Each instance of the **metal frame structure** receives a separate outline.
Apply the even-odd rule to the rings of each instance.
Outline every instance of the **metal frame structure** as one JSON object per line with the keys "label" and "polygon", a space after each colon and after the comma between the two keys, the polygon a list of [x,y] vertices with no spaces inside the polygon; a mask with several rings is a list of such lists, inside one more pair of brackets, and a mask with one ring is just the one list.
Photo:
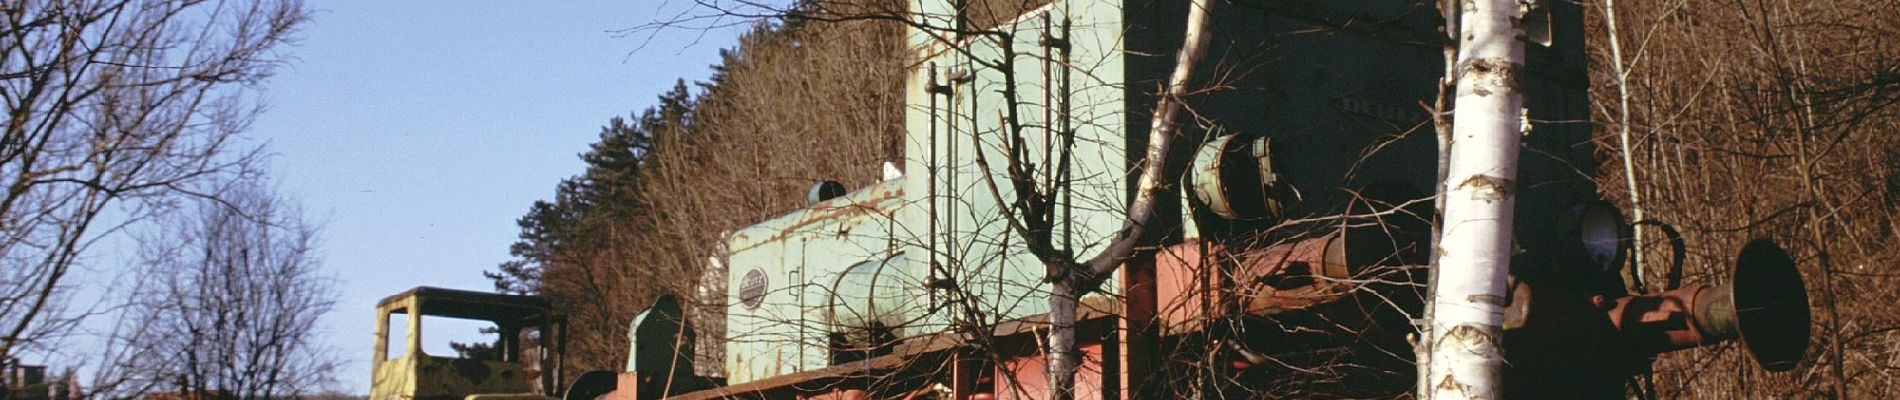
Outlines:
{"label": "metal frame structure", "polygon": [[[733,232],[713,266],[728,286],[701,304],[724,304],[725,331],[705,334],[725,346],[721,377],[693,376],[676,363],[695,336],[675,319],[641,317],[633,357],[616,379],[591,380],[585,393],[636,399],[1042,398],[1047,270],[1007,225],[1015,188],[993,183],[1009,172],[999,155],[1014,150],[1063,189],[1052,235],[1063,247],[1082,253],[1114,234],[1129,208],[1150,124],[1145,114],[1181,40],[1184,1],[1054,1],[994,28],[1009,35],[973,35],[956,0],[915,0],[908,40],[917,58],[907,78],[904,175],[845,193],[830,181],[814,188],[811,206]],[[1311,392],[1360,397],[1388,396],[1413,389],[1410,334],[1423,306],[1437,153],[1428,110],[1444,70],[1442,19],[1433,2],[1409,0],[1238,0],[1213,18],[1216,48],[1206,58],[1216,65],[1193,75],[1197,86],[1227,88],[1186,100],[1203,124],[1184,128],[1164,173],[1182,177],[1179,196],[1162,203],[1138,253],[1098,292],[1080,299],[1078,399],[1170,398],[1168,383],[1185,380],[1198,393],[1242,393],[1301,364],[1337,363],[1344,353],[1367,374],[1308,384]],[[1738,339],[1770,370],[1783,370],[1804,356],[1808,319],[1798,271],[1777,245],[1763,241],[1738,256],[1736,280],[1726,285],[1670,287],[1670,292],[1631,291],[1619,280],[1629,227],[1618,212],[1575,206],[1596,204],[1581,7],[1573,3],[1535,2],[1522,84],[1531,125],[1516,184],[1519,257],[1511,260],[1516,288],[1503,339],[1513,364],[1505,374],[1507,393],[1532,397],[1621,397],[1626,379],[1643,373],[1657,353]],[[1198,357],[1190,374],[1170,356]]]}
{"label": "metal frame structure", "polygon": [[[566,321],[554,311],[546,299],[536,296],[495,294],[429,287],[418,287],[383,299],[377,304],[371,399],[459,399],[468,397],[497,398],[544,398],[560,395],[565,378],[563,371],[566,349]],[[500,336],[495,348],[499,359],[477,360],[426,354],[422,348],[423,316],[431,316],[493,322]],[[391,354],[390,319],[399,315],[406,320],[401,353]],[[523,346],[523,331],[534,331],[543,339],[536,346]]]}

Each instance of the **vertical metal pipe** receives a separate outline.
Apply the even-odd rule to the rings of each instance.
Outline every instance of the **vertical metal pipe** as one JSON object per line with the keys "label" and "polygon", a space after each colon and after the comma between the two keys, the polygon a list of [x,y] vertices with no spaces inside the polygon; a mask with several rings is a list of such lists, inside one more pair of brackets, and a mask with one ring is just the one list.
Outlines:
{"label": "vertical metal pipe", "polygon": [[[929,277],[935,278],[939,272],[939,260],[937,228],[939,215],[938,209],[937,184],[941,170],[938,158],[938,95],[937,91],[939,71],[935,62],[930,62],[927,72],[927,85],[925,94],[928,99],[928,134],[926,142],[928,157],[923,178],[926,191],[926,200],[928,209],[926,234],[927,260],[926,266]],[[945,274],[944,279],[953,278],[949,274]],[[929,293],[935,294],[934,290]]]}
{"label": "vertical metal pipe", "polygon": [[1070,31],[1071,23],[1067,9],[1069,3],[1065,2],[1061,31],[1062,35],[1060,40],[1063,45],[1058,48],[1061,61],[1059,71],[1061,75],[1060,85],[1058,89],[1059,97],[1058,123],[1060,127],[1059,135],[1062,140],[1061,167],[1056,178],[1060,180],[1062,204],[1063,248],[1064,252],[1073,252],[1073,208],[1072,179],[1069,168],[1072,158],[1074,132],[1072,131],[1070,102],[1072,94],[1070,90],[1071,73],[1070,52],[1073,47]]}

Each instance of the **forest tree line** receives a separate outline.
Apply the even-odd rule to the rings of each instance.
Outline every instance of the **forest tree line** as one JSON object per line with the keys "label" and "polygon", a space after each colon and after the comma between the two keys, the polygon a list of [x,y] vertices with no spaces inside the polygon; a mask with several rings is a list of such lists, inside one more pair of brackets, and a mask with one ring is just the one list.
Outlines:
{"label": "forest tree line", "polygon": [[[661,293],[690,299],[707,257],[717,254],[723,233],[804,206],[806,189],[820,180],[835,180],[856,188],[880,180],[883,162],[901,163],[903,47],[902,27],[879,21],[807,22],[792,20],[758,24],[725,51],[708,79],[689,85],[683,80],[658,98],[657,105],[626,117],[613,117],[601,130],[600,139],[581,155],[587,170],[558,184],[553,199],[535,202],[519,220],[522,238],[509,249],[515,258],[486,273],[502,292],[543,294],[567,314],[572,328],[569,356],[575,370],[611,369],[627,360],[629,322]],[[701,348],[700,356],[723,361],[715,346]],[[688,315],[698,315],[689,300]]]}

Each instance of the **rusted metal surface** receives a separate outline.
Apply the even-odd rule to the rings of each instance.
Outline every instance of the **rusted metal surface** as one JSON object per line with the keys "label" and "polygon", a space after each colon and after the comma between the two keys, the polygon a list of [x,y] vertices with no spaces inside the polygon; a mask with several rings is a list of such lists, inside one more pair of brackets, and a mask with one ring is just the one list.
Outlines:
{"label": "rusted metal surface", "polygon": [[927,312],[921,288],[909,286],[925,282],[904,258],[895,257],[867,260],[853,265],[840,273],[832,284],[832,293],[823,311],[828,328],[835,339],[842,339],[841,346],[853,350],[875,349],[901,338],[918,334],[916,327],[907,326]]}
{"label": "rusted metal surface", "polygon": [[[1004,360],[995,372],[997,377],[994,395],[1004,398],[1027,399],[1046,399],[1049,388],[1045,358],[1040,354],[1028,354]],[[1103,376],[1104,347],[1101,342],[1077,345],[1077,350],[1082,353],[1082,364],[1076,371],[1074,400],[1102,400],[1108,391],[1106,385],[1115,384]]]}
{"label": "rusted metal surface", "polygon": [[1123,301],[1121,316],[1118,320],[1116,356],[1114,361],[1119,367],[1114,375],[1125,398],[1133,398],[1147,388],[1159,386],[1151,379],[1159,368],[1155,349],[1159,348],[1158,299],[1158,285],[1156,266],[1157,252],[1139,252],[1121,267],[1121,290]]}
{"label": "rusted metal surface", "polygon": [[549,301],[539,296],[500,294],[423,286],[414,288],[384,298],[378,302],[378,308],[401,309],[408,299],[422,298],[431,300],[430,309],[425,315],[472,319],[498,320],[519,319],[538,316],[548,313],[551,308]]}
{"label": "rusted metal surface", "polygon": [[[1196,330],[1211,317],[1230,314],[1271,315],[1338,300],[1360,286],[1354,278],[1392,254],[1392,240],[1374,240],[1372,235],[1361,235],[1368,242],[1347,247],[1348,230],[1340,230],[1324,236],[1251,249],[1235,249],[1212,241],[1192,240],[1163,248],[1156,257],[1156,294],[1163,333],[1173,334]],[[1374,253],[1349,257],[1349,252]]]}
{"label": "rusted metal surface", "polygon": [[1635,350],[1648,353],[1660,353],[1732,340],[1737,337],[1733,328],[1732,309],[1718,312],[1715,300],[1724,297],[1717,288],[1697,285],[1655,294],[1608,299],[1600,296],[1592,299],[1593,305],[1605,309],[1612,327],[1621,335],[1627,339],[1625,343]]}
{"label": "rusted metal surface", "polygon": [[1225,135],[1210,141],[1197,150],[1190,173],[1191,193],[1201,206],[1205,206],[1214,214],[1229,220],[1251,220],[1266,226],[1276,222],[1282,217],[1280,201],[1272,196],[1273,192],[1284,190],[1277,182],[1278,177],[1272,167],[1271,149],[1266,137],[1244,138],[1240,135]]}
{"label": "rusted metal surface", "polygon": [[[822,368],[778,375],[756,380],[687,393],[668,398],[676,400],[743,399],[789,399],[827,394],[846,388],[869,388],[874,382],[887,386],[906,386],[890,380],[910,380],[916,388],[937,381],[948,387],[954,376],[945,366],[952,365],[956,355],[970,349],[971,339],[963,333],[944,332],[924,336],[909,338],[893,347],[889,354]],[[1037,335],[1048,325],[1041,315],[997,324],[990,333],[994,345],[1007,354],[1030,354],[1036,352]],[[1094,297],[1085,299],[1078,312],[1078,338],[1100,338],[1112,335],[1121,305],[1111,299]]]}
{"label": "rusted metal surface", "polygon": [[1213,293],[1204,289],[1214,285],[1216,275],[1209,271],[1207,260],[1211,259],[1210,254],[1217,251],[1213,244],[1199,241],[1190,242],[1169,246],[1161,250],[1155,258],[1155,281],[1158,312],[1162,332],[1181,332],[1200,325],[1203,318],[1217,302]]}
{"label": "rusted metal surface", "polygon": [[845,194],[734,232],[728,236],[724,264],[727,268],[728,299],[736,300],[726,306],[726,346],[724,354],[725,376],[732,384],[828,366],[825,343],[830,330],[825,311],[833,297],[838,276],[850,266],[867,260],[896,259],[895,263],[906,263],[899,255],[896,221],[906,204],[904,176]]}
{"label": "rusted metal surface", "polygon": [[1358,285],[1349,282],[1359,270],[1371,265],[1348,266],[1344,233],[1245,251],[1235,257],[1238,262],[1232,274],[1236,286],[1231,293],[1241,301],[1243,312],[1256,315],[1275,313],[1335,300]]}
{"label": "rusted metal surface", "polygon": [[815,400],[860,400],[869,398],[869,392],[861,389],[845,389],[823,394],[808,396],[799,396],[798,399]]}
{"label": "rusted metal surface", "polygon": [[[533,296],[504,295],[426,287],[419,287],[381,300],[376,310],[376,328],[371,399],[459,398],[480,394],[543,396],[547,393],[557,393],[562,379],[557,366],[553,375],[543,375],[540,368],[530,369],[531,364],[520,359],[520,331],[529,328],[540,329],[544,337],[557,337],[560,318],[553,314],[547,300]],[[498,347],[504,354],[503,359],[481,360],[431,356],[421,351],[422,319],[425,315],[495,322],[503,339]],[[401,354],[390,354],[389,318],[400,313],[407,320]],[[559,363],[557,359],[543,359],[541,367]]]}
{"label": "rusted metal surface", "polygon": [[[976,150],[1001,148],[1002,74],[1015,73],[1024,97],[1076,97],[1020,106],[1029,126],[1075,125],[1078,147],[1063,150],[1076,161],[1074,213],[1058,215],[1060,240],[1085,250],[1123,222],[1131,172],[1145,143],[1145,114],[1155,99],[1142,90],[1169,72],[1184,10],[1175,1],[1059,2],[1016,19],[1016,49],[1034,49],[1037,38],[1065,42],[1096,71],[1073,71],[1088,89],[1050,92],[1069,72],[1031,61],[1018,64],[1020,71],[984,70],[972,59],[1003,59],[998,41],[976,35],[907,32],[914,57],[906,82],[905,175],[735,232],[728,243],[729,329],[726,367],[735,385],[689,394],[681,398],[806,398],[855,396],[870,376],[946,384],[957,397],[983,393],[954,357],[970,339],[943,331],[942,318],[925,315],[926,326],[904,330],[888,354],[829,366],[823,341],[837,326],[869,324],[823,316],[846,281],[884,294],[884,273],[860,274],[873,279],[839,279],[851,265],[906,253],[908,271],[891,276],[989,291],[974,297],[1025,307],[973,306],[1005,314],[994,328],[999,336],[1034,338],[1042,303],[1034,290],[1007,291],[990,287],[1038,288],[1043,270],[1001,222],[1013,192],[991,193],[983,178],[1000,176],[1000,158],[985,167],[974,162]],[[1249,74],[1200,78],[1235,88],[1195,97],[1197,115],[1219,127],[1186,129],[1180,140],[1196,144],[1234,131],[1269,137],[1273,147],[1212,145],[1239,158],[1205,158],[1203,178],[1234,170],[1268,176],[1295,193],[1272,217],[1323,218],[1366,211],[1354,205],[1382,184],[1422,191],[1438,184],[1432,168],[1436,146],[1427,130],[1431,115],[1415,106],[1433,99],[1442,70],[1437,15],[1428,1],[1347,0],[1237,4],[1243,12],[1222,13],[1223,39],[1238,44],[1209,55]],[[1221,222],[1179,237],[1156,239],[1151,260],[1135,260],[1106,288],[1125,301],[1080,313],[1116,331],[1095,338],[1103,387],[1127,388],[1163,369],[1156,348],[1195,334],[1211,318],[1245,319],[1250,332],[1220,338],[1223,352],[1314,346],[1314,339],[1402,344],[1419,296],[1360,282],[1415,283],[1417,276],[1367,275],[1369,268],[1422,263],[1423,237],[1394,238],[1342,230],[1266,246],[1238,244],[1266,227]],[[1520,192],[1520,214],[1554,212],[1558,203],[1592,193],[1588,124],[1537,123],[1536,134],[1523,140],[1539,157],[1525,160],[1519,182],[1498,187]],[[1533,50],[1523,78],[1532,121],[1587,120],[1583,46],[1580,8],[1561,4],[1552,7],[1556,47]],[[1154,230],[1170,232],[1212,214],[1259,219],[1241,208],[1272,209],[1275,205],[1223,195],[1224,211],[1185,207],[1195,192],[1166,200]],[[954,27],[954,1],[921,1],[916,16],[929,26]],[[1248,180],[1183,182],[1219,188],[1204,193],[1245,193],[1259,186]],[[1006,359],[1036,358],[1037,347],[1020,345],[987,349]],[[1605,310],[1573,295],[1580,310],[1605,321],[1602,333],[1615,334]],[[1039,18],[1075,18],[1077,30],[1051,31]],[[1269,375],[1275,366],[1252,361],[1228,372]],[[1196,169],[1186,157],[1168,161],[1170,177]],[[1516,233],[1527,238],[1548,234],[1528,225]],[[882,317],[881,303],[859,313]],[[903,370],[921,363],[938,368],[927,371]],[[867,398],[903,397],[866,390]],[[926,289],[911,299],[935,300]]]}
{"label": "rusted metal surface", "polygon": [[796,234],[816,232],[811,229],[821,225],[836,226],[832,231],[841,235],[849,234],[850,229],[864,222],[865,218],[893,218],[890,214],[900,206],[904,198],[902,179],[883,182],[814,204],[809,207],[796,210],[735,232],[730,237],[728,251],[735,253],[748,251],[757,246],[786,239]]}
{"label": "rusted metal surface", "polygon": [[1748,353],[1765,369],[1776,372],[1791,369],[1805,354],[1811,318],[1801,276],[1792,261],[1778,246],[1766,241],[1758,241],[1748,245],[1737,258],[1733,282],[1720,286],[1693,286],[1652,294],[1622,297],[1606,304],[1601,296],[1592,299],[1600,307],[1607,308],[1608,317],[1627,345],[1644,352],[1658,353],[1741,339]]}
{"label": "rusted metal surface", "polygon": [[[1623,378],[1648,371],[1651,360],[1661,353],[1740,340],[1744,349],[1765,369],[1778,372],[1793,368],[1805,355],[1811,319],[1801,277],[1792,260],[1773,241],[1753,241],[1736,257],[1733,281],[1718,286],[1696,285],[1654,293],[1630,295],[1605,291],[1601,285],[1579,284],[1590,279],[1532,273],[1537,270],[1562,270],[1537,267],[1582,260],[1560,260],[1529,256],[1513,261],[1523,272],[1512,285],[1512,301],[1506,315],[1506,347],[1513,365],[1506,373],[1507,392],[1562,395],[1587,398],[1616,398],[1624,393],[1619,383]],[[1599,280],[1615,281],[1615,276],[1602,276]]]}
{"label": "rusted metal surface", "polygon": [[599,400],[638,400],[639,376],[638,372],[619,372],[616,381],[616,386],[614,390],[600,397]]}
{"label": "rusted metal surface", "polygon": [[951,399],[995,398],[995,375],[990,363],[982,357],[972,352],[955,352],[951,361],[952,374],[948,387]]}
{"label": "rusted metal surface", "polygon": [[534,390],[531,380],[520,364],[511,362],[424,356],[415,359],[416,396],[462,396],[476,394],[513,394],[528,393]]}

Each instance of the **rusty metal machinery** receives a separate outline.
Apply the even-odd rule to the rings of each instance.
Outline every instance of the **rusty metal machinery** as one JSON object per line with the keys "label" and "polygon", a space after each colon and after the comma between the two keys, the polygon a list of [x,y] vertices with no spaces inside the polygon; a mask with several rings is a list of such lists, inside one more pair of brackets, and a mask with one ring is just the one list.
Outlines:
{"label": "rusty metal machinery", "polygon": [[1283,215],[1281,204],[1288,190],[1278,183],[1279,176],[1272,167],[1272,150],[1267,137],[1244,138],[1240,135],[1223,135],[1205,143],[1196,152],[1190,172],[1190,192],[1197,206],[1222,219],[1231,220],[1256,221],[1266,224],[1277,222]]}
{"label": "rusty metal machinery", "polygon": [[[918,55],[906,81],[905,154],[900,173],[852,191],[827,181],[808,192],[809,206],[729,233],[702,304],[723,304],[725,327],[696,332],[724,350],[711,367],[725,376],[693,376],[681,362],[696,334],[671,318],[641,318],[633,330],[666,334],[635,337],[634,366],[617,374],[593,374],[587,392],[614,398],[987,398],[1040,396],[1045,270],[1006,223],[1013,189],[985,181],[1003,173],[1000,159],[979,163],[978,152],[1007,148],[999,115],[1027,115],[1026,148],[1070,146],[1030,160],[1035,166],[1071,165],[1046,176],[1067,184],[1053,228],[1054,238],[1083,256],[1122,224],[1155,98],[1147,90],[1168,73],[1181,38],[1184,4],[1165,0],[1057,1],[1000,26],[1013,42],[967,39],[950,43],[912,29],[908,42]],[[1386,397],[1412,387],[1409,335],[1423,302],[1436,148],[1427,111],[1443,68],[1435,2],[1419,0],[1236,0],[1215,16],[1218,47],[1207,57],[1225,64],[1196,74],[1198,85],[1228,87],[1187,100],[1209,126],[1185,127],[1165,174],[1183,179],[1157,211],[1153,237],[1078,311],[1081,395],[1102,398],[1166,398],[1176,352],[1214,363],[1204,389],[1226,393],[1297,369],[1287,363],[1342,363],[1331,356],[1360,350],[1378,360],[1350,360],[1373,374],[1327,382],[1343,396]],[[1520,165],[1516,239],[1525,251],[1513,259],[1514,290],[1506,333],[1507,393],[1532,397],[1623,397],[1624,379],[1644,373],[1657,353],[1738,340],[1768,371],[1786,370],[1804,357],[1809,321],[1798,269],[1772,242],[1750,243],[1735,262],[1731,282],[1677,288],[1679,272],[1658,292],[1626,289],[1629,224],[1615,208],[1596,200],[1590,132],[1588,118],[1582,11],[1576,3],[1538,3],[1538,34],[1521,79],[1533,127]],[[911,4],[919,25],[957,26],[954,0],[920,0]],[[1018,56],[1013,71],[1000,71],[976,60]],[[1006,105],[1004,88],[1035,101]],[[690,384],[651,386],[655,379]]]}
{"label": "rusty metal machinery", "polygon": [[1616,398],[1625,395],[1624,379],[1647,373],[1656,356],[1667,352],[1736,341],[1764,369],[1775,373],[1790,370],[1805,356],[1810,336],[1811,316],[1803,279],[1791,257],[1771,240],[1752,240],[1733,260],[1731,280],[1725,284],[1670,287],[1658,292],[1626,293],[1614,275],[1578,273],[1573,264],[1583,261],[1528,254],[1514,258],[1511,303],[1506,313],[1505,347],[1512,366],[1506,370],[1506,393],[1582,398]]}
{"label": "rusty metal machinery", "polygon": [[840,274],[833,285],[832,295],[824,310],[832,349],[833,364],[860,359],[880,351],[900,338],[916,336],[917,323],[927,312],[923,280],[911,273],[915,270],[905,268],[907,261],[902,253],[883,259],[867,260],[853,265]]}
{"label": "rusty metal machinery", "polygon": [[[418,287],[383,299],[377,304],[371,399],[449,399],[453,398],[524,399],[547,399],[561,394],[561,385],[567,383],[564,373],[566,326],[564,318],[553,311],[547,300],[537,296],[496,294],[430,287]],[[422,348],[425,316],[490,322],[500,335],[489,353],[464,356],[426,353]],[[398,342],[392,341],[391,318],[401,318],[406,328]],[[532,332],[539,340],[524,343],[524,332]]]}

